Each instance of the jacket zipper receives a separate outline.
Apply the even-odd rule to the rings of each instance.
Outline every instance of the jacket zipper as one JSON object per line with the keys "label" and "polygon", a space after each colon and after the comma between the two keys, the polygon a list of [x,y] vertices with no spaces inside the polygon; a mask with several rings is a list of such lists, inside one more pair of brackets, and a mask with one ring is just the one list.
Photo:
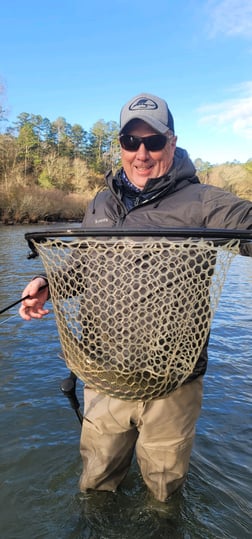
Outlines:
{"label": "jacket zipper", "polygon": [[109,189],[118,206],[120,206],[123,211],[123,215],[118,214],[118,219],[115,226],[119,226],[119,225],[123,224],[124,221],[126,216],[127,215],[138,208],[144,205],[154,201],[155,199],[162,198],[162,195],[158,194],[153,195],[151,198],[140,201],[140,197],[138,195],[136,198],[137,203],[129,210],[128,211],[126,207],[114,191],[109,183],[110,182],[107,182],[107,186]]}

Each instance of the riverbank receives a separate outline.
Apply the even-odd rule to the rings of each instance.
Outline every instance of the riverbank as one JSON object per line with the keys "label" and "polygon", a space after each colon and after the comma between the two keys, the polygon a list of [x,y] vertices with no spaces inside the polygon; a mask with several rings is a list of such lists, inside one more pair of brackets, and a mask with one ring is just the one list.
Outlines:
{"label": "riverbank", "polygon": [[40,220],[35,221],[23,220],[22,222],[18,222],[10,219],[8,220],[2,221],[0,218],[0,225],[8,226],[23,225],[31,225],[33,224],[45,226],[61,224],[62,223],[81,223],[83,219],[67,219],[61,218],[63,219],[54,220],[56,219]]}
{"label": "riverbank", "polygon": [[72,193],[65,193],[59,190],[44,189],[37,187],[30,188],[18,185],[15,189],[7,192],[3,190],[0,194],[0,222],[5,225],[24,224],[41,224],[79,221],[80,223],[83,218],[87,204],[94,195],[94,191],[88,191],[84,194]]}

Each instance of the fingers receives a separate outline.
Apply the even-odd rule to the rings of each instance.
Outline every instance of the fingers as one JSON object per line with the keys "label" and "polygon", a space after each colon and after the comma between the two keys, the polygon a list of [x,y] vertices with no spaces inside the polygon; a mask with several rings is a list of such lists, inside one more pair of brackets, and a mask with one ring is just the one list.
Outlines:
{"label": "fingers", "polygon": [[31,320],[32,318],[39,319],[48,314],[49,310],[44,308],[44,303],[46,302],[48,295],[48,288],[39,291],[39,288],[45,284],[45,279],[38,277],[30,282],[26,287],[23,292],[22,297],[30,296],[28,298],[24,299],[19,310],[19,314],[21,318],[27,321]]}
{"label": "fingers", "polygon": [[32,318],[39,319],[48,314],[49,310],[43,308],[43,304],[37,300],[35,300],[35,304],[33,305],[28,305],[25,303],[29,300],[24,300],[26,301],[21,304],[21,306],[19,310],[19,314],[21,318],[27,321],[31,320]]}

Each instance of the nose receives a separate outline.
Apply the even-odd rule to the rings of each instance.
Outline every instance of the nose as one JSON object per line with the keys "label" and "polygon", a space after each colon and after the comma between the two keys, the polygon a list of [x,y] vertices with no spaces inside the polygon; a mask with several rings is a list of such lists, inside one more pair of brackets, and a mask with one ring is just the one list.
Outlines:
{"label": "nose", "polygon": [[144,143],[142,142],[139,147],[137,151],[136,156],[138,159],[145,160],[149,158],[149,152],[150,151],[146,150]]}

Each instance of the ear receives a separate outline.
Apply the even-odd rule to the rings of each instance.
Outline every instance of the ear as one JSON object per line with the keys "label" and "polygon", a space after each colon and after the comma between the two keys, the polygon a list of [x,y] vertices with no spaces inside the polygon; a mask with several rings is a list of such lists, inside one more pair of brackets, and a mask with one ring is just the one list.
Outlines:
{"label": "ear", "polygon": [[176,147],[177,140],[177,136],[174,135],[170,141],[171,146],[175,149]]}

